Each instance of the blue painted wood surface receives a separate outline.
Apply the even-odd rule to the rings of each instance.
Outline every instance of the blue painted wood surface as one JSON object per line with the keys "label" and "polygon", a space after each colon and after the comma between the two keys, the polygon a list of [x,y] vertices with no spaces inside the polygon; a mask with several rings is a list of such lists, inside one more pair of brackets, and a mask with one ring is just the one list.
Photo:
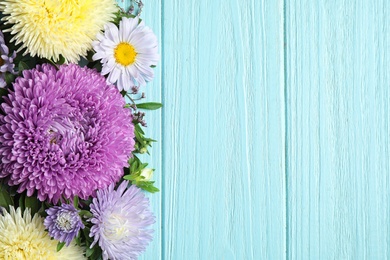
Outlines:
{"label": "blue painted wood surface", "polygon": [[365,1],[361,0],[327,1],[293,0],[286,7],[286,22],[287,60],[286,77],[287,100],[286,104],[287,134],[288,231],[288,259],[390,259],[389,200],[390,191],[389,152],[389,91],[390,3],[386,0]]}
{"label": "blue painted wood surface", "polygon": [[[156,169],[155,179],[162,192],[150,196],[157,219],[155,239],[141,259],[390,259],[390,205],[389,119],[390,83],[389,76],[390,18],[388,1],[336,0],[313,1],[309,0],[230,0],[226,1],[146,0],[142,18],[155,32],[160,40],[162,61],[156,69],[156,78],[145,90],[149,99],[165,103],[162,110],[148,114],[149,134],[160,141],[152,149],[151,165]],[[118,1],[125,7],[131,1]]]}

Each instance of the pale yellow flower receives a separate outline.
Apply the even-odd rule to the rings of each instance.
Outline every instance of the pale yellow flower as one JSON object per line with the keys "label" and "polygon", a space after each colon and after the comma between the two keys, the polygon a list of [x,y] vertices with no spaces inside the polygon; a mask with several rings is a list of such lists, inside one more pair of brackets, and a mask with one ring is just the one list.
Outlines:
{"label": "pale yellow flower", "polygon": [[114,15],[118,8],[115,0],[26,0],[4,0],[0,2],[0,10],[5,16],[1,19],[7,24],[12,24],[11,28],[4,31],[9,31],[14,35],[11,41],[21,44],[21,49],[26,48],[25,53],[30,53],[31,56],[52,59],[56,62],[61,54],[68,62],[77,62],[81,56],[85,56],[87,52],[91,47],[92,41],[96,39],[96,35],[103,29],[105,24],[113,19]]}
{"label": "pale yellow flower", "polygon": [[30,210],[26,209],[22,215],[20,208],[14,209],[12,206],[9,213],[3,210],[3,215],[0,215],[0,259],[37,260],[43,259],[48,260],[53,260],[57,259],[62,260],[71,260],[86,259],[83,255],[83,249],[73,244],[69,245],[69,247],[63,247],[58,253],[56,250],[58,241],[51,239],[43,224],[43,218],[36,214],[31,218]]}

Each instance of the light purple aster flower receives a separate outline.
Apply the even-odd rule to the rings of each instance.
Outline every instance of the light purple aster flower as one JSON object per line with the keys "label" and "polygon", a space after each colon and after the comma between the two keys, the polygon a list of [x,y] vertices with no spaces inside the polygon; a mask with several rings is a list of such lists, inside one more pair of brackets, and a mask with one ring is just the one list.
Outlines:
{"label": "light purple aster flower", "polygon": [[5,77],[5,73],[8,72],[14,73],[14,67],[13,60],[16,56],[16,52],[14,51],[12,55],[9,58],[9,50],[5,43],[3,34],[0,30],[0,88],[2,88],[6,86]]}
{"label": "light purple aster flower", "polygon": [[23,71],[23,77],[18,77],[13,85],[14,90],[5,98],[2,108],[5,115],[0,114],[0,178],[7,178],[9,186],[19,185],[18,192],[27,191],[27,195],[31,197],[36,190],[38,198],[42,201],[46,200],[57,203],[60,198],[72,198],[76,195],[83,199],[95,194],[96,190],[105,188],[110,184],[119,180],[123,174],[123,167],[128,165],[128,160],[134,147],[134,127],[132,123],[132,117],[129,109],[124,108],[125,101],[115,86],[107,85],[105,78],[95,71],[87,68],[82,68],[77,65],[61,65],[58,71],[54,66],[45,64],[34,69]]}
{"label": "light purple aster flower", "polygon": [[94,217],[90,220],[93,224],[90,233],[90,237],[94,237],[94,241],[91,247],[98,243],[103,252],[103,259],[121,260],[122,259],[137,259],[137,256],[144,251],[146,247],[152,239],[152,234],[153,230],[147,228],[155,222],[154,216],[149,209],[149,200],[144,195],[140,189],[133,185],[126,189],[128,185],[128,181],[123,181],[115,191],[113,183],[106,189],[97,191],[97,196],[89,206]]}
{"label": "light purple aster flower", "polygon": [[46,210],[47,216],[44,221],[44,225],[48,230],[50,236],[57,240],[61,242],[65,242],[67,247],[71,242],[77,235],[80,229],[82,229],[85,227],[79,215],[77,209],[73,205],[69,204],[63,204],[60,206],[54,206]]}

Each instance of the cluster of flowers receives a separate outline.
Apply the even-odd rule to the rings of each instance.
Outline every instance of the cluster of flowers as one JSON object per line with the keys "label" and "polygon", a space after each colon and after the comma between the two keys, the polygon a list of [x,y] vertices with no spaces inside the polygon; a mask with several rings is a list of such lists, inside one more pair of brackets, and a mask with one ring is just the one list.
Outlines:
{"label": "cluster of flowers", "polygon": [[159,61],[157,38],[134,11],[126,12],[119,8],[115,0],[0,0],[0,226],[0,259],[136,259],[146,248],[152,239],[152,225],[156,220],[149,208],[149,201],[142,190],[153,192],[158,191],[150,180],[153,172],[137,157],[138,153],[148,153],[148,148],[154,140],[146,137],[142,129],[145,125],[143,110],[160,108],[162,104],[150,102],[139,103],[144,96],[138,90],[154,78],[153,68]]}

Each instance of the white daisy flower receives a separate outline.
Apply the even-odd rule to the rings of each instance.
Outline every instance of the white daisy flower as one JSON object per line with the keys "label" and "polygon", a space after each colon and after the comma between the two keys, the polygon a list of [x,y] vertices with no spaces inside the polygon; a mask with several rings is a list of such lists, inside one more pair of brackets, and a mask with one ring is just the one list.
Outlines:
{"label": "white daisy flower", "polygon": [[112,84],[116,84],[118,89],[127,91],[136,84],[143,86],[147,82],[152,80],[154,76],[154,72],[151,66],[156,65],[159,59],[157,38],[150,28],[144,25],[143,21],[139,22],[139,18],[127,18],[123,17],[119,24],[119,29],[115,24],[111,23],[106,24],[104,33],[97,36],[98,40],[93,42],[93,47],[96,52],[93,56],[93,60],[101,60],[102,66],[102,75],[108,75],[107,81]]}

